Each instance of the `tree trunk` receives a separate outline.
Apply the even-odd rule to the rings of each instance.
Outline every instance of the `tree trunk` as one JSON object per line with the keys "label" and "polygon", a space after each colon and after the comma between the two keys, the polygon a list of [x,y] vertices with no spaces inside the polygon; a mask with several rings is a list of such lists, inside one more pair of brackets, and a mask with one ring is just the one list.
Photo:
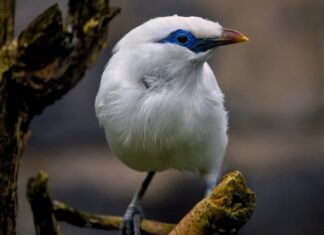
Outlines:
{"label": "tree trunk", "polygon": [[[0,234],[15,234],[15,220],[17,212],[17,183],[18,171],[24,143],[25,131],[22,131],[23,126],[28,126],[28,121],[25,116],[20,114],[20,107],[21,103],[19,97],[14,92],[11,86],[10,81],[0,78],[0,229]],[[14,26],[14,11],[15,1],[9,0],[0,0],[0,48],[13,38]],[[0,71],[4,68],[0,67]],[[8,97],[16,97],[13,99]]]}
{"label": "tree trunk", "polygon": [[110,8],[108,0],[69,0],[68,24],[64,27],[62,16],[57,4],[53,5],[35,19],[17,38],[13,39],[15,0],[0,0],[0,125],[0,235],[15,235],[15,224],[18,207],[17,196],[17,181],[20,162],[28,135],[28,126],[34,116],[41,113],[45,107],[53,103],[60,98],[79,82],[87,69],[95,60],[105,45],[109,21],[120,11],[116,8]]}
{"label": "tree trunk", "polygon": [[[27,115],[24,115],[19,109],[20,104],[18,96],[17,99],[8,101],[8,93],[10,93],[10,85],[4,84],[0,84],[1,89],[0,98],[0,176],[0,227],[1,225],[0,234],[7,235],[15,234],[14,230],[15,228],[15,220],[17,213],[18,206],[17,199],[17,179],[21,156],[24,148],[24,141],[29,121]],[[3,80],[1,83],[5,83]]]}

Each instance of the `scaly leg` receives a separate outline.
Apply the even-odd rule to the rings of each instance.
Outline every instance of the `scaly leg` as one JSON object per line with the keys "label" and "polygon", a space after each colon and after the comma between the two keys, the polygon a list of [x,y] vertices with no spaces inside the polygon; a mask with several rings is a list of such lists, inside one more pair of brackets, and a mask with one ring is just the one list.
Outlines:
{"label": "scaly leg", "polygon": [[142,208],[141,203],[142,205],[142,200],[145,193],[155,173],[156,172],[149,172],[146,177],[138,191],[137,191],[133,197],[131,202],[129,205],[123,218],[123,221],[121,229],[121,234],[124,235],[141,235],[140,226],[140,222],[143,215]]}
{"label": "scaly leg", "polygon": [[212,173],[206,176],[205,177],[205,197],[209,196],[209,195],[214,189],[216,187],[219,176],[218,172],[216,175],[216,173]]}

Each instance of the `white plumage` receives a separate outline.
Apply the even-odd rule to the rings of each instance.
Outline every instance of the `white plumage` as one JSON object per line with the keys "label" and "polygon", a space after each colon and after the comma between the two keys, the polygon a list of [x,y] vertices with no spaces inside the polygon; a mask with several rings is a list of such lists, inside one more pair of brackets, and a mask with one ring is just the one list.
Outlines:
{"label": "white plumage", "polygon": [[[182,17],[176,16],[155,18],[134,29],[124,36],[114,48],[114,53],[103,73],[99,90],[95,103],[96,115],[105,132],[109,145],[117,157],[128,166],[139,171],[160,171],[171,168],[187,171],[196,172],[214,182],[219,174],[228,139],[226,134],[227,128],[227,113],[224,108],[224,97],[213,73],[206,61],[211,55],[215,47],[198,53],[183,46],[172,43],[161,43],[161,41],[173,32],[180,29],[190,32],[197,39],[221,38],[225,30],[217,23],[197,17]],[[236,37],[236,42],[240,42]]]}

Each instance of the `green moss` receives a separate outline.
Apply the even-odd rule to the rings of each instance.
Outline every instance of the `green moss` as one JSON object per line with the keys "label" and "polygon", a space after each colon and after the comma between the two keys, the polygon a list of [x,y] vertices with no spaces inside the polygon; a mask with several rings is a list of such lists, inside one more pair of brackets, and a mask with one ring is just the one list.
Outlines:
{"label": "green moss", "polygon": [[93,18],[92,18],[88,21],[87,21],[83,27],[83,31],[86,35],[87,32],[88,34],[90,30],[94,30],[92,29],[98,27],[99,23],[99,21]]}
{"label": "green moss", "polygon": [[48,174],[42,171],[41,170],[36,176],[29,179],[28,184],[27,190],[26,192],[28,200],[34,200],[37,195],[39,195],[39,191],[40,192],[47,194],[48,194],[47,184],[48,178]]}

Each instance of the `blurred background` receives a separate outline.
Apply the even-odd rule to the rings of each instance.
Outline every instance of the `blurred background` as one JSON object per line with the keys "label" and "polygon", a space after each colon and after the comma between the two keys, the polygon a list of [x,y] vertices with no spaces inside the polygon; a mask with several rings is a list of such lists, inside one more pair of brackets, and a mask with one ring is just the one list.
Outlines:
{"label": "blurred background", "polygon": [[[224,163],[223,172],[235,169],[240,170],[246,178],[249,185],[257,195],[257,206],[254,215],[241,231],[241,235],[269,234],[274,235],[324,234],[324,26],[324,0],[287,0],[283,1],[249,0],[241,1],[231,0],[167,0],[156,2],[145,0],[132,1],[120,0],[111,0],[111,4],[122,7],[122,13],[113,20],[109,28],[108,46],[94,66],[88,71],[85,78],[70,92],[36,118],[31,125],[32,137],[28,144],[22,163],[19,182],[20,206],[18,221],[18,234],[34,234],[31,211],[24,195],[28,177],[41,170],[47,171],[50,176],[50,187],[54,198],[61,200],[75,207],[95,213],[122,215],[132,195],[144,177],[143,173],[136,172],[128,168],[112,155],[106,143],[103,131],[99,128],[94,111],[94,101],[103,69],[110,56],[113,45],[129,30],[153,17],[177,14],[186,16],[194,15],[220,22],[223,26],[241,31],[250,38],[251,42],[220,48],[210,63],[226,96],[226,106],[230,113],[229,144]],[[144,209],[148,218],[171,222],[177,222],[203,195],[203,183],[197,176],[170,170],[157,175],[144,200]],[[17,0],[16,11],[16,36],[35,17],[53,3],[58,2],[65,13],[67,1],[59,0]],[[85,235],[118,234],[74,227],[61,223],[64,234]]]}

